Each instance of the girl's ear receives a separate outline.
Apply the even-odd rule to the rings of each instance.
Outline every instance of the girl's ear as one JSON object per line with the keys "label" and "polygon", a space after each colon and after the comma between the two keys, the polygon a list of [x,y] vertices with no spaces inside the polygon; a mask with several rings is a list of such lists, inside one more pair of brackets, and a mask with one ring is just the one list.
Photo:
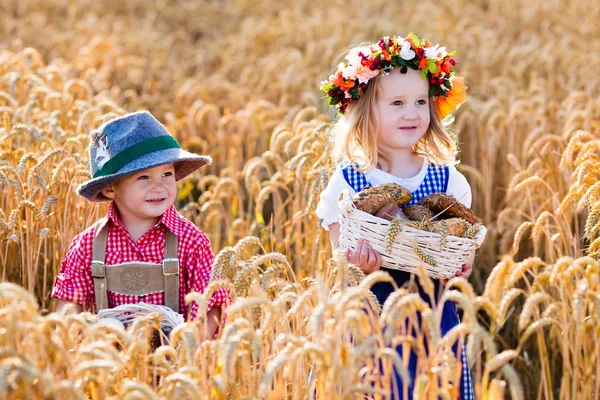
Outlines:
{"label": "girl's ear", "polygon": [[115,197],[115,193],[112,185],[110,185],[101,190],[101,193],[107,198],[113,200]]}

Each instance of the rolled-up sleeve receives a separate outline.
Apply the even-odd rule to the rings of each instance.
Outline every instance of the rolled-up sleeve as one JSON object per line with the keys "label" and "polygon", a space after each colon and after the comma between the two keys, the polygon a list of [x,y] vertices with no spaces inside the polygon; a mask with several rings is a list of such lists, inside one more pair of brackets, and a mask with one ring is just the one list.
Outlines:
{"label": "rolled-up sleeve", "polygon": [[341,169],[337,168],[332,175],[326,188],[321,192],[318,204],[316,209],[316,213],[324,229],[329,230],[329,225],[339,222],[339,210],[338,205],[341,194],[346,190],[348,191],[351,196],[355,194],[355,192],[345,179]]}
{"label": "rolled-up sleeve", "polygon": [[65,257],[61,265],[61,269],[56,277],[53,289],[51,295],[54,298],[76,303],[80,304],[86,309],[92,308],[94,292],[91,276],[91,271],[89,267],[91,260],[91,254],[93,239],[93,231],[88,230],[74,237]]}

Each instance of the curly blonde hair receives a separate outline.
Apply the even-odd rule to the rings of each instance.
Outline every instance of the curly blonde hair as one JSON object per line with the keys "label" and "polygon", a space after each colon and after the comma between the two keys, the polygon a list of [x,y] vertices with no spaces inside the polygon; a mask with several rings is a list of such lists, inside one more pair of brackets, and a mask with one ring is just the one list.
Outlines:
{"label": "curly blonde hair", "polygon": [[[350,104],[345,114],[338,117],[332,129],[334,145],[332,159],[336,163],[347,161],[358,166],[358,171],[364,172],[378,165],[380,159],[389,162],[385,155],[377,149],[377,137],[379,130],[379,124],[376,107],[380,96],[381,74],[371,80],[361,97],[356,101]],[[448,117],[441,121],[434,105],[433,99],[429,100],[430,122],[425,134],[413,148],[415,153],[424,157],[430,162],[440,165],[457,164],[456,156],[458,151],[457,139],[454,133],[448,129],[454,117]]]}

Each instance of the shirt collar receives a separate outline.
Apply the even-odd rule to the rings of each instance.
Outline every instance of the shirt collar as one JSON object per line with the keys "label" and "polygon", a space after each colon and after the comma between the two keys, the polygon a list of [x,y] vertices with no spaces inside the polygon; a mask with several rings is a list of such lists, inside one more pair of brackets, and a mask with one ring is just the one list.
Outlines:
{"label": "shirt collar", "polygon": [[[182,236],[182,231],[181,220],[179,214],[178,214],[174,205],[171,205],[163,214],[156,225],[151,229],[155,229],[163,225],[173,233],[177,236]],[[113,200],[110,205],[107,214],[107,221],[110,220],[119,228],[127,231],[125,227],[122,222],[118,216],[116,205]],[[99,228],[100,230],[106,222],[103,222]]]}
{"label": "shirt collar", "polygon": [[163,214],[158,222],[163,224],[173,233],[177,236],[182,236],[182,226],[181,219],[174,205],[171,205]]}

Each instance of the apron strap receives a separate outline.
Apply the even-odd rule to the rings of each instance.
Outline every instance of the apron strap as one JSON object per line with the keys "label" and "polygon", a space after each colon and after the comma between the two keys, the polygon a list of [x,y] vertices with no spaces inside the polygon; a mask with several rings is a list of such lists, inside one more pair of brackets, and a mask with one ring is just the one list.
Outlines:
{"label": "apron strap", "polygon": [[[107,290],[106,270],[104,260],[105,262],[105,252],[108,233],[110,222],[107,218],[103,218],[94,224],[95,229],[92,254],[91,271],[94,285],[96,308],[96,313],[100,310],[108,307],[106,294]],[[104,226],[98,232],[98,229],[104,222]]]}
{"label": "apron strap", "polygon": [[168,229],[166,229],[166,240],[164,258],[162,265],[164,281],[165,301],[165,305],[176,312],[180,312],[180,285],[179,272],[178,249],[178,237]]}

